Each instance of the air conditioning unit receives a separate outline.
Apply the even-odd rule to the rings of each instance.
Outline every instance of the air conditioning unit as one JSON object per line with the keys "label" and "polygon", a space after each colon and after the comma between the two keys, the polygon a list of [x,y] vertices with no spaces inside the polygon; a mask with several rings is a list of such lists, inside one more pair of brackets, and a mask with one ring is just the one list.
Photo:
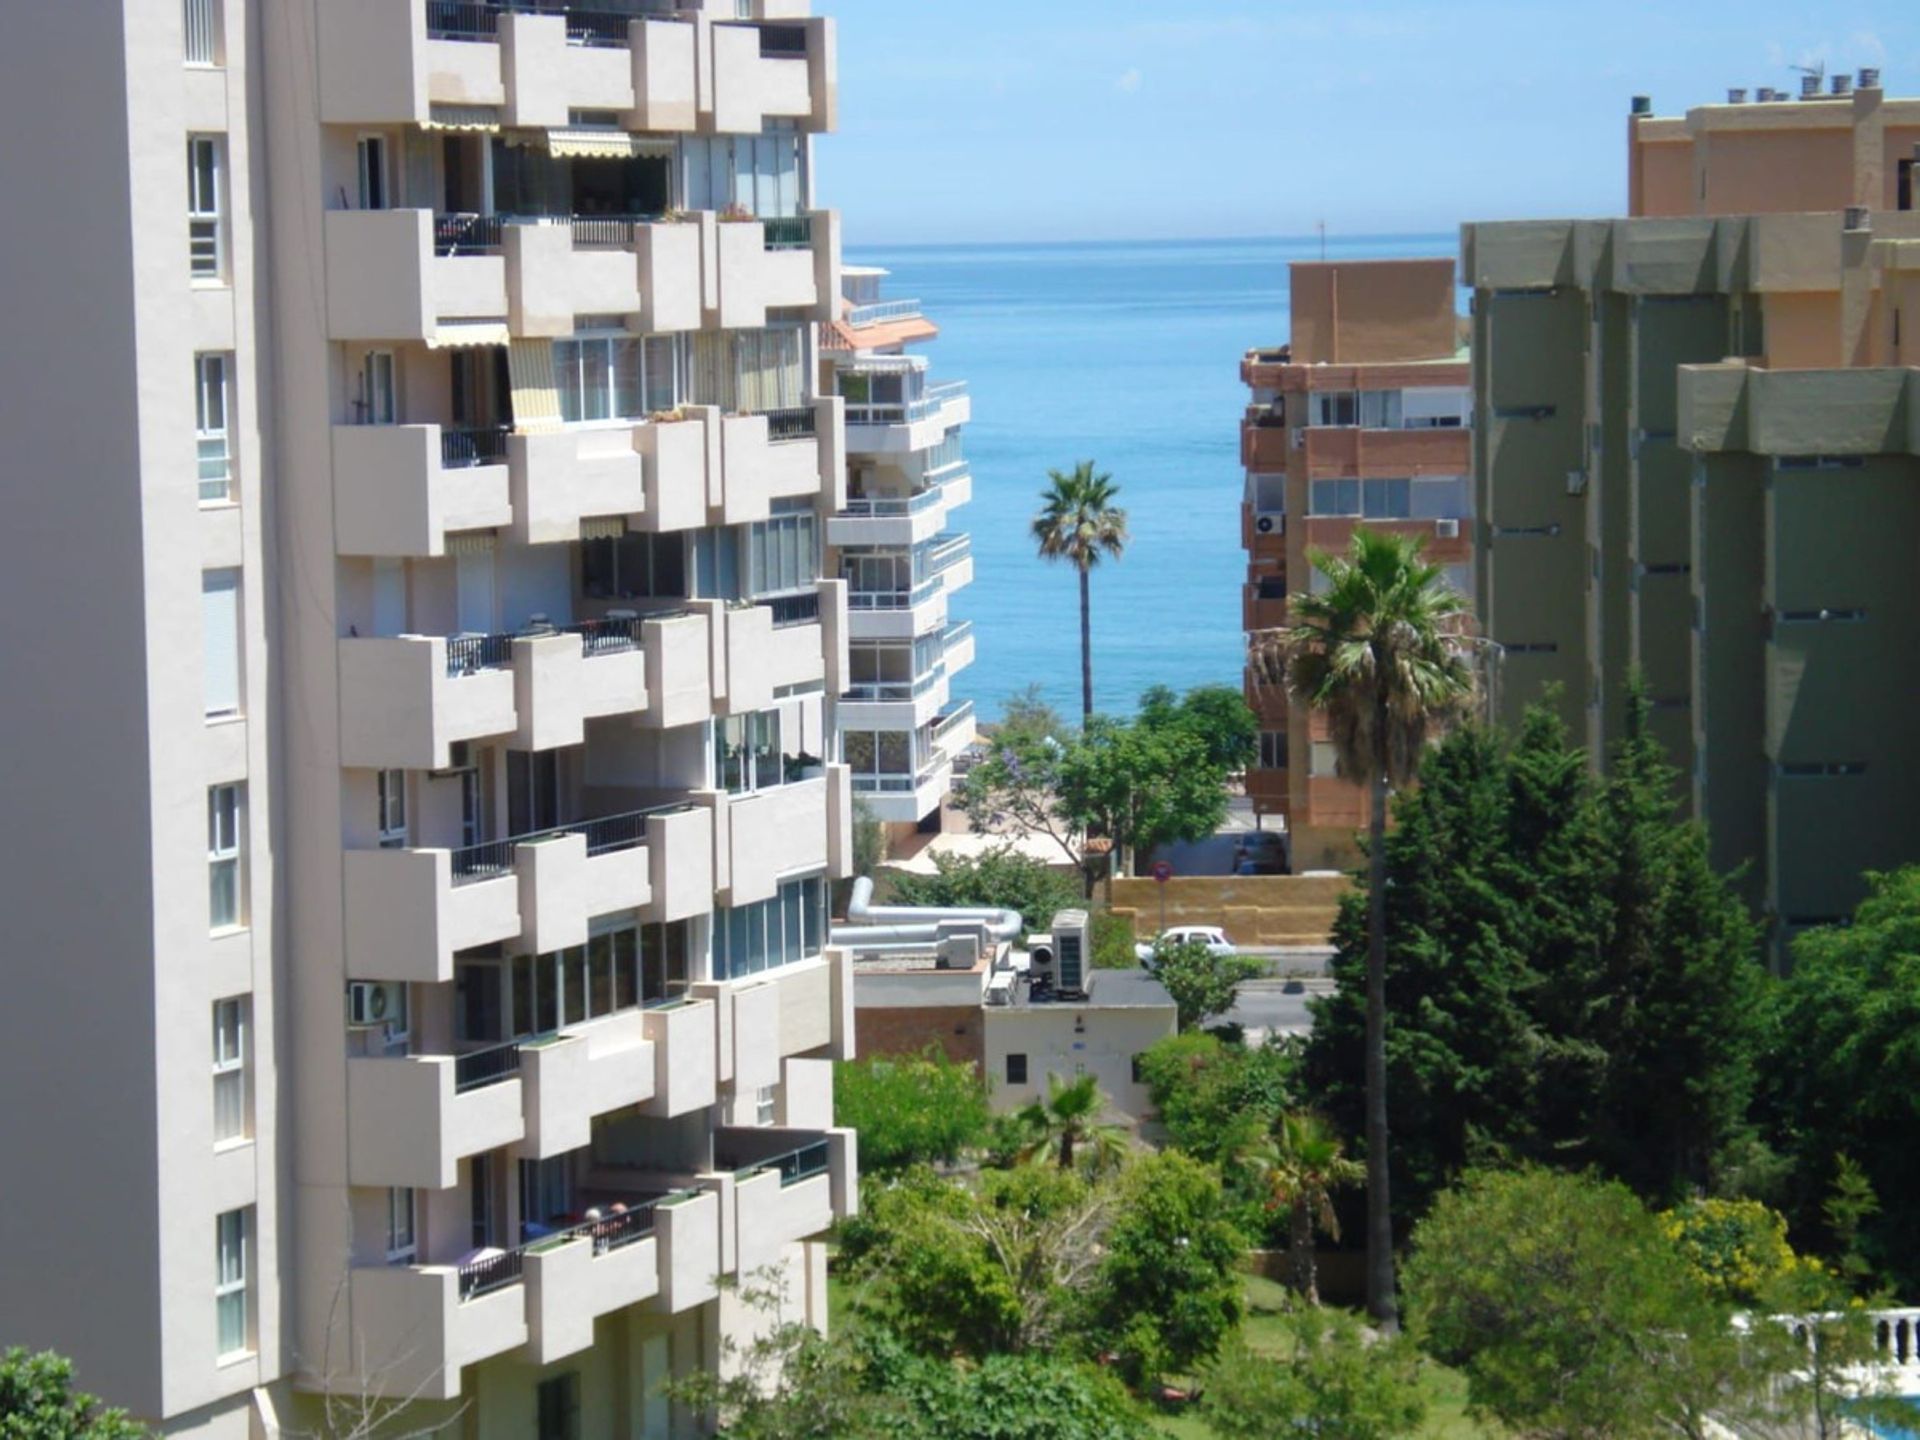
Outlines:
{"label": "air conditioning unit", "polygon": [[1285,515],[1264,514],[1257,517],[1255,523],[1255,528],[1257,532],[1264,535],[1271,534],[1285,535]]}
{"label": "air conditioning unit", "polygon": [[1052,964],[1054,984],[1058,993],[1064,996],[1079,996],[1085,994],[1089,938],[1089,921],[1087,912],[1080,910],[1060,911],[1054,916],[1051,931]]}
{"label": "air conditioning unit", "polygon": [[1452,518],[1435,520],[1435,534],[1437,538],[1450,539],[1459,537],[1460,532],[1460,523],[1458,519]]}
{"label": "air conditioning unit", "polygon": [[470,741],[453,741],[449,747],[449,760],[447,766],[429,771],[430,778],[451,778],[473,771],[476,767],[472,752],[473,748]]}
{"label": "air conditioning unit", "polygon": [[404,1028],[406,1017],[406,986],[402,983],[355,981],[349,983],[347,989],[348,1024],[350,1028],[363,1029],[393,1026]]}

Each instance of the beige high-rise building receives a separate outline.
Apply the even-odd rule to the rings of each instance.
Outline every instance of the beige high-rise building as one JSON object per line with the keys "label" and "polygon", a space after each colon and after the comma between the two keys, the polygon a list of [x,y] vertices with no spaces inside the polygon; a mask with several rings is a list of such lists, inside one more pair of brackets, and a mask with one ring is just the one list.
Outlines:
{"label": "beige high-rise building", "polygon": [[1645,676],[1655,731],[1680,769],[1693,812],[1709,823],[1716,864],[1746,868],[1743,882],[1783,943],[1801,928],[1845,916],[1864,894],[1863,873],[1920,857],[1920,731],[1910,711],[1920,684],[1920,461],[1910,408],[1920,307],[1920,217],[1913,213],[1920,101],[1887,99],[1874,70],[1788,95],[1765,89],[1662,119],[1637,99],[1629,123],[1630,218],[1470,225],[1463,232],[1463,272],[1474,289],[1475,505],[1481,520],[1478,608],[1488,635],[1503,647],[1499,698],[1509,717],[1547,693],[1597,756],[1619,736],[1628,673]]}
{"label": "beige high-rise building", "polygon": [[847,585],[822,573],[825,520],[845,503],[843,402],[820,392],[817,326],[840,307],[839,223],[813,203],[811,141],[835,116],[834,27],[800,0],[597,0],[595,7],[443,0],[108,0],[20,7],[10,18],[0,115],[13,137],[0,163],[17,197],[0,215],[13,365],[0,402],[14,514],[1,546],[8,692],[0,805],[15,832],[0,888],[15,934],[0,1035],[13,1095],[0,1117],[0,1340],[74,1356],[84,1385],[175,1436],[329,1435],[364,1396],[462,1436],[552,1440],[696,1433],[659,1385],[728,1356],[768,1320],[727,1282],[782,1291],[785,1317],[825,1324],[824,1231],[857,1205],[855,1137],[832,1126],[832,1061],[852,1051],[851,967],[828,943],[828,884],[851,864],[851,778],[833,738],[848,669]]}

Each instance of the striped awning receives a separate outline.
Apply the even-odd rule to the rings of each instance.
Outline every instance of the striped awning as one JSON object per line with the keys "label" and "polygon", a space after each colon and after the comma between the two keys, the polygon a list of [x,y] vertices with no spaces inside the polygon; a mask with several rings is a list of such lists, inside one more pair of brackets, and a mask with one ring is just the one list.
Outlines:
{"label": "striped awning", "polygon": [[451,349],[489,346],[504,347],[510,343],[509,326],[504,320],[455,320],[439,322],[434,334],[425,341],[429,349]]}
{"label": "striped awning", "polygon": [[550,129],[545,132],[547,148],[552,156],[559,158],[623,159],[644,156],[671,158],[674,152],[674,141],[669,137],[652,136],[598,128],[569,127]]}
{"label": "striped awning", "polygon": [[499,107],[492,106],[433,103],[429,108],[429,116],[421,128],[428,130],[486,132],[497,133],[501,128],[501,112]]}
{"label": "striped awning", "polygon": [[581,541],[600,540],[618,540],[627,533],[627,525],[624,517],[610,517],[586,517],[580,521],[580,537]]}
{"label": "striped awning", "polygon": [[551,340],[546,339],[512,340],[508,346],[509,371],[512,390],[512,411],[516,428],[524,433],[557,429],[562,422]]}

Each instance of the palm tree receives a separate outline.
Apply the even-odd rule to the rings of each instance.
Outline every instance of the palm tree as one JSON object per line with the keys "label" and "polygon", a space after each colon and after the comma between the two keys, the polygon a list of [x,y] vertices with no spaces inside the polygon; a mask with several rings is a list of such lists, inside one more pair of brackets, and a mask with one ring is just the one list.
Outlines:
{"label": "palm tree", "polygon": [[1461,714],[1474,694],[1474,672],[1466,657],[1468,602],[1444,584],[1442,567],[1421,560],[1422,538],[1374,532],[1363,526],[1355,529],[1345,558],[1310,550],[1309,560],[1326,582],[1320,593],[1298,593],[1288,600],[1292,626],[1253,641],[1251,658],[1257,681],[1281,678],[1296,700],[1325,714],[1340,776],[1368,787],[1370,802],[1365,1054],[1367,1199],[1367,1303],[1369,1314],[1384,1330],[1397,1327],[1388,1169],[1385,1042],[1385,832],[1390,788],[1411,782],[1428,739]]}
{"label": "palm tree", "polygon": [[1078,571],[1080,610],[1083,719],[1093,715],[1089,573],[1104,555],[1119,559],[1129,541],[1126,511],[1111,504],[1118,492],[1109,474],[1097,474],[1093,461],[1081,461],[1070,474],[1049,470],[1049,487],[1042,492],[1042,508],[1030,525],[1042,559],[1069,561]]}
{"label": "palm tree", "polygon": [[1078,1148],[1083,1143],[1091,1147],[1095,1169],[1107,1168],[1125,1147],[1123,1127],[1101,1122],[1098,1118],[1105,1107],[1105,1099],[1094,1076],[1086,1074],[1068,1083],[1050,1073],[1046,1098],[1032,1102],[1019,1113],[1033,1137],[1026,1148],[1024,1158],[1031,1159],[1055,1152],[1061,1169],[1073,1168]]}
{"label": "palm tree", "polygon": [[1281,1116],[1272,1131],[1242,1153],[1245,1161],[1254,1171],[1274,1203],[1289,1209],[1289,1263],[1294,1287],[1310,1305],[1318,1305],[1315,1228],[1338,1242],[1340,1231],[1332,1194],[1365,1177],[1365,1167],[1345,1155],[1343,1142],[1321,1117],[1308,1112],[1291,1112]]}

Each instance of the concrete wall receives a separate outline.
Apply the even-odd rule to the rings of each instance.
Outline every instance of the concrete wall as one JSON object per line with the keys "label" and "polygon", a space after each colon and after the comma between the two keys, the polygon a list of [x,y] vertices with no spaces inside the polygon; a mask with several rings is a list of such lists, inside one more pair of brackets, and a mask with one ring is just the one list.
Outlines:
{"label": "concrete wall", "polygon": [[1149,878],[1116,879],[1112,883],[1113,912],[1131,919],[1139,939],[1148,940],[1160,931],[1163,905],[1166,926],[1220,925],[1235,943],[1248,945],[1325,944],[1342,896],[1353,887],[1345,878],[1324,878],[1295,875],[1220,878],[1175,876],[1163,886]]}
{"label": "concrete wall", "polygon": [[1290,267],[1292,344],[1295,363],[1341,363],[1425,360],[1452,354],[1457,345],[1452,261],[1389,260],[1385,261],[1297,262]]}
{"label": "concrete wall", "polygon": [[[1177,1032],[1177,1016],[1173,1007],[1105,1007],[1075,1004],[1044,1004],[985,1009],[984,1062],[994,1110],[1003,1113],[1016,1110],[1047,1094],[1050,1076],[1069,1082],[1082,1074],[1093,1074],[1107,1100],[1107,1114],[1136,1124],[1152,1110],[1148,1088],[1133,1079],[1133,1062],[1157,1041]],[[1028,1081],[1020,1085],[1008,1079],[1007,1057],[1013,1053],[1026,1056]]]}

